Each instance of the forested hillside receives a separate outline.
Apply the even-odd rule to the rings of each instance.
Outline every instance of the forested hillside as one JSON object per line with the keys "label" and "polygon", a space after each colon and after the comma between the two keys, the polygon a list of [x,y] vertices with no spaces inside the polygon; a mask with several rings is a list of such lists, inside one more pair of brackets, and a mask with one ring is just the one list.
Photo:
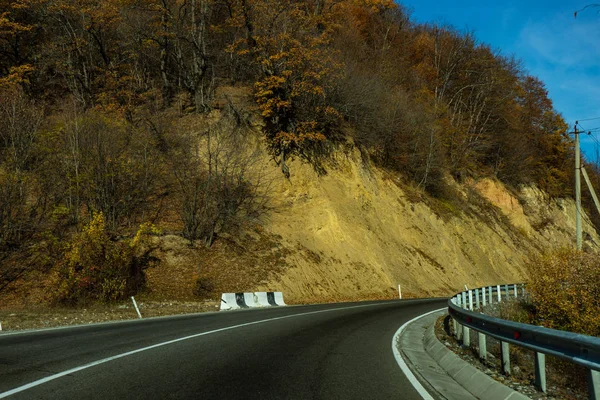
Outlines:
{"label": "forested hillside", "polygon": [[81,295],[110,300],[134,293],[143,283],[143,269],[154,260],[149,237],[162,231],[177,232],[194,244],[212,245],[218,235],[269,212],[269,185],[256,153],[256,131],[286,178],[294,175],[291,159],[301,159],[322,175],[327,174],[328,162],[343,144],[358,147],[364,159],[396,175],[434,198],[454,198],[454,182],[491,176],[512,187],[534,183],[552,198],[570,196],[572,189],[573,146],[565,121],[553,106],[542,81],[528,74],[517,60],[477,41],[475,35],[444,26],[414,24],[401,6],[387,0],[0,0],[0,290],[30,270],[55,273],[58,301],[75,302]]}

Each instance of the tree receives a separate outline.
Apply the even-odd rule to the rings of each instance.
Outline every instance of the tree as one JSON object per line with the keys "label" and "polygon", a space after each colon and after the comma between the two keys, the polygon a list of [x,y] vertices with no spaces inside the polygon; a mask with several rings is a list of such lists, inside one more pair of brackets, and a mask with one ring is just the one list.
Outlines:
{"label": "tree", "polygon": [[257,150],[251,150],[251,141],[243,136],[241,121],[236,116],[236,112],[231,103],[226,109],[223,117],[218,122],[200,124],[196,120],[181,130],[185,133],[175,133],[171,145],[172,150],[168,157],[171,168],[178,184],[179,204],[179,211],[183,226],[183,236],[192,242],[201,239],[207,247],[211,246],[219,233],[223,232],[247,219],[257,218],[266,210],[268,199],[268,181],[260,164],[260,155]]}

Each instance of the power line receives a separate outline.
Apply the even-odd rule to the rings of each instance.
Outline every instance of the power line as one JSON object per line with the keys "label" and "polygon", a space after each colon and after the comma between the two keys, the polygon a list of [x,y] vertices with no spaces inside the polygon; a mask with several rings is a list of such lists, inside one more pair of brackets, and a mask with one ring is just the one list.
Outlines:
{"label": "power line", "polygon": [[600,117],[594,117],[596,118],[581,119],[577,120],[580,122],[582,121],[586,122],[584,121],[600,120]]}

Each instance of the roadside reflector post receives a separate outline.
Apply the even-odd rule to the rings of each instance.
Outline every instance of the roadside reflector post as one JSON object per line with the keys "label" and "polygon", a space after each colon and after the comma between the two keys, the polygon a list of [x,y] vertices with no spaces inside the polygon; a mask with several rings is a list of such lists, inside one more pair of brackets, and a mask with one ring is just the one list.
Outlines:
{"label": "roadside reflector post", "polygon": [[132,300],[134,306],[139,318],[142,319],[142,315],[141,314],[137,304],[134,298],[134,296],[131,296],[131,300]]}
{"label": "roadside reflector post", "polygon": [[465,310],[467,307],[466,296],[466,292],[462,292],[461,294],[462,300],[462,306]]}
{"label": "roadside reflector post", "polygon": [[479,309],[480,307],[480,296],[479,289],[475,289],[475,293],[476,303],[475,309]]}
{"label": "roadside reflector post", "polygon": [[518,296],[518,291],[517,286],[516,284],[512,285],[514,286],[514,295],[516,299]]}
{"label": "roadside reflector post", "polygon": [[399,283],[398,285],[399,299],[402,299],[401,285]]}
{"label": "roadside reflector post", "polygon": [[509,288],[508,284],[505,284],[504,287],[505,296],[507,300],[511,297],[510,296]]}
{"label": "roadside reflector post", "polygon": [[487,352],[486,339],[486,335],[480,332],[478,332],[479,350],[479,358],[483,360],[487,360]]}
{"label": "roadside reflector post", "polygon": [[493,302],[493,293],[492,286],[490,286],[488,287],[489,295],[489,304],[491,305]]}
{"label": "roadside reflector post", "polygon": [[537,352],[535,354],[535,384],[538,389],[544,393],[546,393],[546,379],[545,358],[545,354]]}
{"label": "roadside reflector post", "polygon": [[501,342],[501,358],[502,370],[503,374],[507,375],[511,375],[510,361],[509,344],[506,342]]}

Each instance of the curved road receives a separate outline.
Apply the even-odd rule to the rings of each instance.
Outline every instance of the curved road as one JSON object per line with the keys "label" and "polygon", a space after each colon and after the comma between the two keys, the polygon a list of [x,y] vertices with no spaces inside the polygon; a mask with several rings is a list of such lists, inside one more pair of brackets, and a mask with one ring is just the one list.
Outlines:
{"label": "curved road", "polygon": [[0,397],[31,399],[188,399],[417,399],[421,398],[401,371],[391,350],[392,336],[403,323],[419,315],[446,306],[446,299],[416,300],[330,304],[273,308],[242,311],[200,314],[0,335]]}

